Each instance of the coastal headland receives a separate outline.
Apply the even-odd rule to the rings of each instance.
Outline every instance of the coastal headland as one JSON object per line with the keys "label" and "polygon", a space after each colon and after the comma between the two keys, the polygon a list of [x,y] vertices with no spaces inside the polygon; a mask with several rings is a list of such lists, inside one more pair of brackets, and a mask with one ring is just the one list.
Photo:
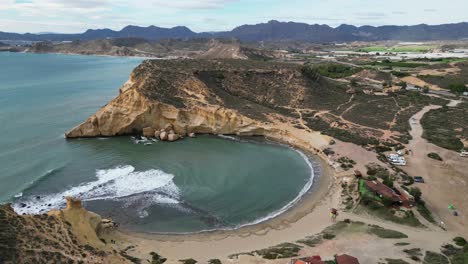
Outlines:
{"label": "coastal headland", "polygon": [[[146,260],[155,262],[161,256],[168,259],[166,263],[180,263],[179,260],[192,258],[204,263],[212,259],[219,259],[233,263],[284,263],[291,257],[318,254],[330,258],[340,251],[354,254],[367,263],[375,263],[385,257],[408,258],[407,254],[394,246],[400,238],[411,247],[423,247],[425,251],[438,252],[441,246],[450,242],[453,237],[467,234],[463,228],[466,214],[461,210],[457,224],[450,223],[436,213],[433,222],[420,215],[425,211],[406,209],[397,212],[393,207],[383,208],[393,215],[374,215],[362,198],[356,196],[362,179],[357,179],[358,172],[367,172],[368,176],[388,178],[385,173],[391,173],[396,186],[403,185],[407,173],[385,160],[385,153],[396,148],[423,144],[420,134],[409,133],[418,127],[407,125],[408,118],[429,110],[428,106],[448,104],[446,99],[402,92],[395,97],[393,92],[375,95],[366,89],[352,88],[349,83],[325,77],[309,66],[272,62],[229,60],[231,59],[201,60],[147,60],[135,69],[128,80],[120,89],[120,94],[84,122],[65,134],[68,139],[87,137],[104,137],[140,135],[173,141],[200,134],[248,136],[262,136],[270,140],[298,149],[307,155],[320,157],[321,173],[311,190],[290,210],[268,221],[234,230],[223,230],[193,234],[159,234],[137,233],[117,229],[111,220],[83,218],[87,211],[79,207],[82,221],[67,220],[70,208],[51,215],[70,223],[70,232],[76,235],[92,227],[90,245],[103,262],[114,263],[136,262]],[[311,242],[314,236],[321,236],[327,228],[343,225],[344,218],[349,226],[358,225],[360,231],[335,231],[336,239]],[[273,259],[263,251],[279,245],[282,249],[292,247],[294,254],[286,255],[276,252]],[[379,117],[363,115],[376,104],[380,106],[372,109],[392,108],[391,114],[386,113]],[[5,206],[0,212],[6,212],[10,223],[30,217],[17,215]],[[369,231],[374,229],[398,232],[402,237],[383,237]],[[356,71],[353,76],[361,78],[378,78],[369,71]],[[329,216],[331,207],[340,211],[339,223],[332,222]],[[416,163],[423,158],[415,155],[407,158]],[[410,165],[413,175],[421,171],[417,167]],[[454,158],[453,164],[463,164],[462,158]],[[66,256],[79,261],[79,256],[71,253]],[[442,220],[448,223],[446,227],[437,224]],[[442,158],[454,154],[445,152]],[[431,200],[430,207],[439,202]],[[404,129],[393,129],[400,124]],[[447,202],[441,197],[440,203]]]}

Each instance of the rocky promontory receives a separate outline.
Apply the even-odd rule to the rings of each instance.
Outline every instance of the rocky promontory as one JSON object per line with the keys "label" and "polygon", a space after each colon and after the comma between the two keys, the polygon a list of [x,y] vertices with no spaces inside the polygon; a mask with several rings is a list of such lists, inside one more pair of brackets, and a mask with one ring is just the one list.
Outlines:
{"label": "rocky promontory", "polygon": [[18,215],[10,205],[0,205],[0,231],[2,235],[0,241],[0,263],[10,264],[25,263],[130,263],[127,259],[113,250],[107,242],[100,238],[100,234],[114,228],[112,221],[103,219],[98,215],[88,211],[81,206],[81,201],[68,196],[66,209],[53,211],[46,214],[38,215]]}
{"label": "rocky promontory", "polygon": [[[339,87],[322,77],[304,73],[302,66],[291,64],[237,60],[201,60],[148,60],[144,62],[133,71],[130,78],[120,89],[120,94],[114,99],[83,123],[65,134],[67,138],[108,136],[136,134],[152,135],[156,132],[160,133],[155,137],[169,137],[169,131],[176,137],[183,137],[193,133],[208,134],[262,135],[267,136],[278,132],[275,123],[280,120],[278,116],[297,118],[296,108],[325,109],[330,101],[338,102],[347,100],[344,87]],[[165,130],[169,125],[170,130]]]}

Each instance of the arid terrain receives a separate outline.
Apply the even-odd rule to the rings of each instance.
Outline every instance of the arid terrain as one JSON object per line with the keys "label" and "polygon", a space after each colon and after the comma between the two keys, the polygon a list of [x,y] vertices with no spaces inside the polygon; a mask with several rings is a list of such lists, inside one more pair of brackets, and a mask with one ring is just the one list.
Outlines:
{"label": "arid terrain", "polygon": [[[170,263],[194,263],[187,259],[194,259],[202,263],[251,263],[287,263],[294,258],[318,255],[329,261],[337,254],[351,254],[365,263],[467,263],[467,246],[454,237],[468,237],[468,173],[467,157],[460,157],[460,151],[468,146],[468,104],[466,99],[468,63],[464,58],[433,58],[393,59],[402,52],[444,52],[467,44],[455,42],[445,45],[433,43],[411,47],[386,42],[384,47],[366,43],[352,43],[346,47],[354,51],[346,56],[337,56],[338,52],[325,49],[334,47],[308,45],[299,53],[279,52],[280,44],[264,43],[266,51],[236,43],[211,42],[200,45],[189,57],[197,59],[146,60],[133,71],[129,79],[120,89],[119,95],[84,122],[66,133],[67,138],[139,135],[172,141],[199,134],[218,134],[244,136],[261,136],[302,150],[321,159],[323,172],[312,193],[286,213],[266,222],[232,231],[219,231],[187,235],[168,235],[135,233],[115,228],[101,229],[109,222],[80,217],[80,221],[67,220],[71,209],[50,213],[46,216],[19,216],[6,206],[0,210],[0,227],[8,227],[10,238],[0,241],[0,248],[4,263],[28,263],[32,250],[43,255],[36,263],[46,263],[47,252],[62,252],[63,257],[77,261],[89,261],[83,254],[93,255],[97,262]],[[39,238],[56,241],[61,233],[50,228],[67,232],[65,238],[74,242],[67,248],[62,240],[49,246],[42,242],[30,249],[25,243],[43,230],[53,233],[50,238]],[[131,50],[119,49],[114,55],[142,56],[156,47],[146,43],[136,43]],[[366,187],[369,182],[378,182],[393,193],[393,197],[387,197]],[[17,222],[33,221],[34,230],[29,233],[21,230]],[[60,47],[39,46],[35,52],[61,52]],[[339,210],[338,223],[332,222],[329,215],[331,207]],[[405,159],[404,164],[389,159],[391,153]],[[69,44],[77,48],[73,53],[81,53],[82,44]],[[418,175],[424,179],[424,184],[416,181]],[[176,52],[169,55],[180,56],[188,55]],[[91,214],[80,208],[80,214]]]}

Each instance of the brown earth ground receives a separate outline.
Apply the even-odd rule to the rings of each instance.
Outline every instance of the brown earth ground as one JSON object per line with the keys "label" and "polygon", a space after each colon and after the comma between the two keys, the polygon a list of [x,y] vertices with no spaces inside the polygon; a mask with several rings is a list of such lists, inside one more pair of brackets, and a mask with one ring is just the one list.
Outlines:
{"label": "brown earth ground", "polygon": [[[412,175],[424,175],[427,184],[417,185],[423,190],[423,196],[438,221],[444,221],[447,231],[422,220],[427,228],[414,228],[384,221],[369,215],[357,215],[345,212],[340,213],[340,220],[349,219],[379,226],[407,234],[408,239],[383,239],[364,233],[350,233],[319,244],[314,247],[305,247],[298,253],[302,256],[319,255],[329,260],[337,253],[346,253],[358,257],[362,263],[377,263],[387,258],[404,259],[410,263],[414,263],[402,249],[417,248],[439,252],[441,245],[448,243],[457,235],[468,236],[466,226],[468,198],[464,195],[468,190],[464,173],[468,168],[464,159],[460,158],[457,153],[442,149],[421,139],[421,127],[418,121],[425,113],[436,106],[428,106],[414,116],[416,123],[411,122],[413,139],[407,147],[413,152],[408,158],[409,165],[403,169]],[[350,172],[336,171],[331,167],[333,161],[323,159],[324,172],[311,194],[304,198],[302,202],[281,216],[261,224],[236,230],[187,235],[167,235],[132,233],[121,231],[112,232],[103,236],[106,240],[113,239],[119,242],[114,246],[121,249],[131,245],[137,246],[127,254],[144,259],[153,251],[169,259],[167,263],[179,263],[180,259],[193,258],[203,263],[212,258],[219,258],[225,263],[287,263],[289,259],[267,260],[257,256],[241,255],[234,259],[228,258],[229,255],[267,248],[286,242],[293,242],[318,233],[333,224],[327,216],[331,207],[340,208],[341,182],[350,177]],[[333,148],[339,156],[349,156],[357,162],[356,168],[364,170],[364,165],[370,162],[380,163],[373,153],[353,144],[337,141]],[[283,124],[282,129],[288,129],[288,136],[302,140],[303,146],[323,148],[329,139],[317,133],[294,128]],[[439,163],[425,156],[432,151],[439,152],[446,162]],[[455,204],[461,216],[453,217],[447,208],[447,204]],[[410,244],[403,247],[393,246],[398,242],[406,242]]]}
{"label": "brown earth ground", "polygon": [[[425,113],[432,109],[439,108],[435,106],[428,106],[414,116],[410,123],[412,128],[411,133],[413,137],[407,147],[412,150],[411,154],[407,157],[408,165],[404,170],[414,176],[424,176],[426,183],[417,186],[422,190],[424,199],[428,202],[429,209],[434,212],[437,217],[446,224],[449,230],[457,231],[468,237],[468,228],[466,227],[468,223],[468,192],[468,163],[466,158],[460,157],[459,153],[442,148],[428,142],[421,137],[423,131],[419,121]],[[428,158],[427,154],[433,152],[437,153],[442,157],[443,161],[438,161]],[[452,203],[460,215],[457,217],[452,215],[452,211],[447,208]]]}

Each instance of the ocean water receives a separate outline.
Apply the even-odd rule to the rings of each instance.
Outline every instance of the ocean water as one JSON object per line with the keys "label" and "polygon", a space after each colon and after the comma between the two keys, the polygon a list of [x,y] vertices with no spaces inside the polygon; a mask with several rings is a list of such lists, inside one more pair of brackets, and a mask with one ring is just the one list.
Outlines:
{"label": "ocean water", "polygon": [[132,69],[140,63],[142,59],[48,54],[0,53],[0,202],[12,202],[17,213],[40,213],[65,206],[63,196],[80,197],[87,208],[119,222],[123,228],[136,231],[153,232],[194,232],[216,229],[234,228],[263,221],[284,212],[309,190],[319,166],[301,153],[286,147],[267,143],[257,139],[235,140],[211,136],[203,136],[173,143],[155,142],[151,145],[137,144],[129,137],[67,140],[63,137],[64,132],[81,122],[118,94],[118,89],[127,79]]}

